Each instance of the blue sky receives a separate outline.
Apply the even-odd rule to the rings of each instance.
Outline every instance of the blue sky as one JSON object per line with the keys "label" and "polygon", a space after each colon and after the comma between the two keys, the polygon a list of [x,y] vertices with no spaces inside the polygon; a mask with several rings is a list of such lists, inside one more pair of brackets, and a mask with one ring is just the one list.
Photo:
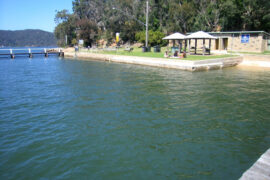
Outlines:
{"label": "blue sky", "polygon": [[56,25],[54,21],[56,10],[68,9],[72,13],[72,0],[0,0],[0,30],[12,30],[35,29],[39,29],[47,31],[53,32]]}

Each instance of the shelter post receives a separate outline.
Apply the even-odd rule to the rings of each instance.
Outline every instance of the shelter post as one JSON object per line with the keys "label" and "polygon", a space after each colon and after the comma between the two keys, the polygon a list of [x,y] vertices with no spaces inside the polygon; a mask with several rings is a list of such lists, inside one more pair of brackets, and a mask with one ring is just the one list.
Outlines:
{"label": "shelter post", "polygon": [[189,54],[190,52],[191,40],[190,38],[189,41]]}
{"label": "shelter post", "polygon": [[185,47],[184,50],[186,54],[187,44],[187,40],[185,40]]}
{"label": "shelter post", "polygon": [[205,55],[206,48],[205,45],[205,39],[203,39],[203,55]]}
{"label": "shelter post", "polygon": [[209,54],[210,56],[211,46],[211,39],[209,39]]}
{"label": "shelter post", "polygon": [[182,47],[182,40],[178,40],[179,44],[179,53],[181,53]]}
{"label": "shelter post", "polygon": [[197,54],[197,39],[195,39],[195,54]]}

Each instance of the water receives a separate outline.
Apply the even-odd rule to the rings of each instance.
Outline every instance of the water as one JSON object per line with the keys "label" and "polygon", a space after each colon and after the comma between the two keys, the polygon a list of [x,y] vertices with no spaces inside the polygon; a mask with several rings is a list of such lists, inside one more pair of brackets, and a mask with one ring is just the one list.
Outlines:
{"label": "water", "polygon": [[36,56],[31,60],[25,57],[19,57],[14,60],[0,59],[0,179],[132,179],[238,179],[257,159],[264,152],[270,147],[270,100],[269,95],[270,83],[270,71],[250,70],[234,68],[205,72],[198,72],[194,73],[176,70],[133,65],[91,61],[62,60],[57,57],[44,58]]}

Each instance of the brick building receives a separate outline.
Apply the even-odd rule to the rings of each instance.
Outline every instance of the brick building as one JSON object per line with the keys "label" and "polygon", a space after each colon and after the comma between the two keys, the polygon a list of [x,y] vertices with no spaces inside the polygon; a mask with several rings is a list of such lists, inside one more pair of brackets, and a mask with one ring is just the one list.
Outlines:
{"label": "brick building", "polygon": [[270,34],[263,31],[233,31],[231,32],[209,32],[209,35],[210,34],[218,38],[219,39],[213,40],[212,39],[212,43],[211,50],[223,50],[241,52],[263,52],[267,50],[270,50]]}
{"label": "brick building", "polygon": [[[260,53],[266,51],[270,51],[270,34],[264,31],[234,31],[230,32],[207,32],[211,35],[216,37],[218,39],[212,39],[211,42],[211,51],[222,51],[245,52],[255,52]],[[198,38],[197,43],[197,47],[198,49],[202,49],[203,45],[203,40]],[[193,48],[195,47],[195,40],[191,40],[190,43],[190,47]],[[209,39],[205,39],[206,48],[209,48]],[[184,42],[186,41],[182,41],[183,45],[182,47],[184,47]],[[187,44],[188,48],[189,44]],[[192,33],[187,33],[190,34]]]}

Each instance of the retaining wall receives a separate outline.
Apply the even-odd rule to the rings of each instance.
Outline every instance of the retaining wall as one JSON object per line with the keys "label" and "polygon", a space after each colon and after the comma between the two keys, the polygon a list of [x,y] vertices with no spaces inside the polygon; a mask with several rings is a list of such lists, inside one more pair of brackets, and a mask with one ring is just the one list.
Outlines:
{"label": "retaining wall", "polygon": [[171,59],[156,58],[140,57],[130,56],[110,55],[102,54],[88,53],[80,52],[76,54],[71,52],[65,52],[65,56],[67,57],[83,59],[88,60],[98,60],[115,62],[122,63],[136,64],[141,65],[145,65],[157,67],[161,67],[178,69],[190,71],[199,71],[217,69],[221,69],[223,68],[235,66],[242,62],[243,58],[239,56],[237,57],[223,58],[215,59],[203,60],[193,61],[178,59],[179,60]]}

